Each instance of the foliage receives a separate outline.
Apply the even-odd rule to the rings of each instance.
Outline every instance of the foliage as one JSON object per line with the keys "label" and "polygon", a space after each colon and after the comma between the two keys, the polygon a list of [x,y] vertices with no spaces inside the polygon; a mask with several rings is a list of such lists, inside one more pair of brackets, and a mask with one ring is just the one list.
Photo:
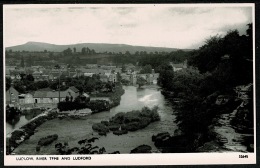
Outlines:
{"label": "foliage", "polygon": [[60,111],[64,111],[77,110],[87,108],[87,104],[83,103],[76,102],[72,102],[68,101],[69,102],[59,102],[58,104],[58,108]]}
{"label": "foliage", "polygon": [[145,79],[141,77],[138,76],[136,82],[137,85],[138,83],[139,87],[140,87],[146,84],[147,83]]}
{"label": "foliage", "polygon": [[198,68],[201,73],[209,72],[213,74],[213,76],[220,77],[222,81],[220,79],[221,85],[227,84],[230,87],[235,86],[241,84],[246,84],[252,82],[253,76],[253,71],[252,65],[253,67],[252,56],[253,56],[252,49],[253,49],[252,42],[252,24],[248,24],[247,35],[240,36],[237,30],[228,31],[224,37],[216,36],[212,37],[206,41],[205,45],[204,45],[194,52],[188,62],[189,64]]}
{"label": "foliage", "polygon": [[110,109],[110,106],[108,101],[104,100],[93,100],[95,101],[90,101],[87,105],[87,107],[91,109],[93,113],[104,111],[106,111]]}
{"label": "foliage", "polygon": [[171,66],[166,64],[163,64],[158,67],[159,76],[158,80],[158,84],[164,88],[166,88],[168,90],[172,90],[172,86],[174,74],[173,70]]}
{"label": "foliage", "polygon": [[141,74],[152,73],[152,66],[150,65],[146,65],[143,67],[142,68],[140,72]]}
{"label": "foliage", "polygon": [[6,90],[10,90],[9,89],[11,86],[11,78],[10,77],[6,77],[5,79],[6,85]]}
{"label": "foliage", "polygon": [[14,107],[10,107],[8,104],[6,107],[6,120],[9,121],[10,121],[16,118],[16,117],[20,117],[21,112],[18,108]]}
{"label": "foliage", "polygon": [[122,113],[118,113],[109,120],[109,122],[101,121],[101,123],[97,123],[93,124],[92,129],[98,132],[103,134],[101,135],[106,135],[106,133],[110,131],[109,130],[113,131],[114,134],[119,135],[125,134],[129,131],[135,131],[144,128],[150,124],[152,122],[154,122],[160,120],[160,117],[158,113],[158,107],[154,107],[151,109],[144,107],[142,110],[138,111],[131,111],[126,113],[120,112]]}
{"label": "foliage", "polygon": [[221,111],[232,111],[232,104],[220,109],[222,107],[217,107],[210,97],[218,95],[221,93],[232,94],[229,90],[233,91],[233,87],[243,84],[252,83],[253,76],[252,73],[253,66],[252,57],[252,33],[252,25],[250,24],[246,35],[239,35],[237,30],[230,31],[223,37],[217,35],[206,40],[205,44],[197,50],[191,52],[191,56],[188,60],[188,64],[193,67],[175,72],[176,73],[171,72],[170,67],[163,65],[158,68],[160,73],[158,83],[166,90],[175,93],[170,96],[180,98],[182,100],[177,113],[177,121],[180,129],[187,134],[192,134],[200,132],[206,132],[214,117]]}

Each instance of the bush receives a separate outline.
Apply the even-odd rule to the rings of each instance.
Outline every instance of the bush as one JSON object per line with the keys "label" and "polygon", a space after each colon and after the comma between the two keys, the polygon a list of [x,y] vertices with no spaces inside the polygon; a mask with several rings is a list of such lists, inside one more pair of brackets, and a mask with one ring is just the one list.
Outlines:
{"label": "bush", "polygon": [[64,111],[77,110],[87,108],[87,105],[85,103],[73,102],[62,102],[58,103],[58,108],[60,111]]}
{"label": "bush", "polygon": [[93,113],[101,112],[102,111],[106,111],[110,109],[110,106],[108,101],[104,100],[96,100],[94,101],[90,101],[87,105],[87,107],[91,109]]}
{"label": "bush", "polygon": [[95,131],[100,132],[109,132],[109,128],[105,125],[100,123],[96,123],[92,125],[92,129]]}

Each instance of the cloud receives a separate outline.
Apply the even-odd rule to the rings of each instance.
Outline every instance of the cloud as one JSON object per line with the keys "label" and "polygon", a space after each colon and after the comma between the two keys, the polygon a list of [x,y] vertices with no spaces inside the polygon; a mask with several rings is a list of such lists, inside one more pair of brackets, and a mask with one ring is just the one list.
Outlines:
{"label": "cloud", "polygon": [[5,42],[6,46],[16,45],[25,43],[29,41],[34,41],[47,42],[55,44],[65,44],[80,43],[84,42],[89,43],[114,43],[135,45],[167,47],[182,48],[196,48],[203,44],[206,39],[217,34],[224,35],[228,29],[238,29],[241,34],[245,33],[246,28],[246,24],[252,22],[252,11],[251,7],[165,7],[150,6],[112,7],[108,6],[104,7],[100,6],[94,7],[89,7],[41,8],[9,8],[5,9],[5,19],[4,28]]}

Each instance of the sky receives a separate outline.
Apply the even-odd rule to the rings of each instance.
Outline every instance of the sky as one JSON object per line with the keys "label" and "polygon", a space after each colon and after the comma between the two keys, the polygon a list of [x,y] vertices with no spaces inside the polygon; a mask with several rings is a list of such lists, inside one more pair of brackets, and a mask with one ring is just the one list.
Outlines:
{"label": "sky", "polygon": [[210,37],[216,35],[224,36],[229,30],[237,29],[240,34],[245,34],[248,23],[252,23],[252,8],[248,6],[225,6],[195,6],[197,7],[187,6],[183,7],[171,5],[149,5],[113,6],[109,5],[105,6],[76,6],[72,7],[64,6],[46,6],[42,7],[29,5],[19,6],[12,5],[12,6],[4,6],[4,43],[6,47],[18,45],[26,43],[30,41],[43,42],[55,44],[98,43],[126,44],[143,46],[166,47],[184,49],[195,49],[199,47]]}

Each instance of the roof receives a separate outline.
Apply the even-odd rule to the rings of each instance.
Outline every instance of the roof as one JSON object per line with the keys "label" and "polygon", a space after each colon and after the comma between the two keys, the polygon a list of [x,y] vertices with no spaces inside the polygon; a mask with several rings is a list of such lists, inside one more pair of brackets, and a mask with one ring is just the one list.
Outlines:
{"label": "roof", "polygon": [[11,93],[15,92],[19,93],[15,88],[11,86],[6,92],[11,92]]}
{"label": "roof", "polygon": [[[34,96],[33,94],[34,98],[58,98],[59,96],[59,91],[35,91]],[[65,91],[60,91],[60,96],[61,98],[65,98],[67,96],[67,92]]]}

